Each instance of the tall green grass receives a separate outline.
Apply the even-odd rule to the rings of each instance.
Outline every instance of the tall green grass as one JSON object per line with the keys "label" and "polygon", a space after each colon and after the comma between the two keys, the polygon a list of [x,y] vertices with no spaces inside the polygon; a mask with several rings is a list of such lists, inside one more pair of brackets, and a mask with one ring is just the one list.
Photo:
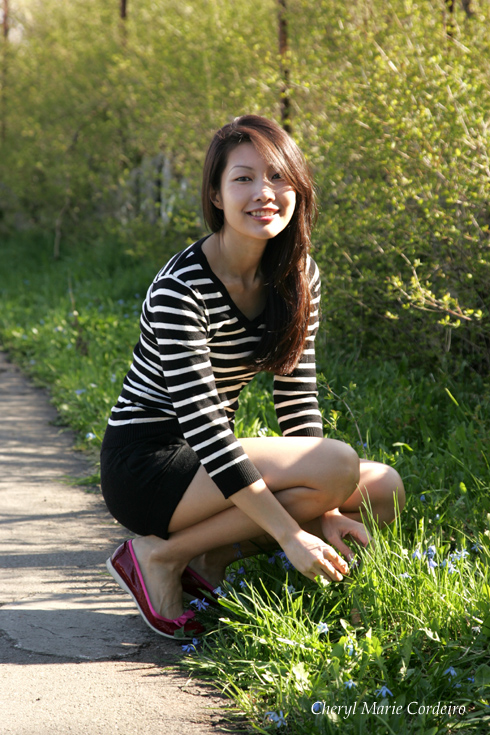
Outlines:
{"label": "tall green grass", "polygon": [[[218,612],[205,612],[209,633],[190,647],[184,664],[197,675],[208,678],[233,698],[235,708],[257,732],[283,732],[295,735],[342,733],[437,735],[456,732],[486,733],[490,722],[490,584],[489,573],[490,549],[490,388],[488,378],[472,372],[463,364],[450,374],[439,362],[434,370],[410,367],[408,360],[392,361],[354,358],[343,344],[327,354],[319,337],[319,399],[327,435],[350,442],[362,456],[392,464],[400,473],[407,488],[407,503],[400,522],[392,529],[375,534],[372,547],[362,554],[363,567],[346,582],[322,587],[299,576],[280,555],[237,562]],[[79,447],[92,452],[95,462],[110,409],[117,397],[138,333],[138,314],[147,286],[160,264],[140,261],[118,251],[118,243],[81,248],[58,261],[50,260],[50,242],[21,238],[1,246],[7,267],[0,270],[0,343],[35,381],[48,387],[60,421],[76,429]],[[236,431],[244,436],[278,433],[271,395],[270,376],[262,375],[243,393]],[[460,711],[440,712],[444,705],[466,709]],[[162,264],[172,249],[162,247]]]}

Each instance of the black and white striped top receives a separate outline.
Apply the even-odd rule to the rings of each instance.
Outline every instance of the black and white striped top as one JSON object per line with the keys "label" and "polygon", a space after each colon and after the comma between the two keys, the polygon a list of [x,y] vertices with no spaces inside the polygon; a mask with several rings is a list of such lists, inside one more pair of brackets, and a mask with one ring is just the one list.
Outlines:
{"label": "black and white striped top", "polygon": [[[251,353],[264,328],[262,316],[250,321],[236,306],[224,286],[211,269],[201,248],[204,238],[176,255],[158,273],[149,289],[143,304],[140,326],[141,334],[133,354],[133,361],[109,420],[110,426],[136,430],[138,425],[160,422],[164,431],[183,435],[226,498],[259,479],[261,475],[247,456],[233,432],[234,417],[240,392],[259,371],[243,365],[243,359]],[[310,258],[309,267],[312,301],[309,335],[299,365],[289,376],[274,376],[274,403],[282,435],[323,437],[322,422],[317,401],[314,341],[318,325],[320,280],[317,265]]]}

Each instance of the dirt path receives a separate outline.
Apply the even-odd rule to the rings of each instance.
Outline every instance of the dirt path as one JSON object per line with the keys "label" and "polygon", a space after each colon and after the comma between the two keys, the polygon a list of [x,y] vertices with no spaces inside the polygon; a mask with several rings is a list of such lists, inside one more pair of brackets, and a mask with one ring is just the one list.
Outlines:
{"label": "dirt path", "polygon": [[168,667],[181,655],[181,645],[151,633],[140,618],[130,598],[118,588],[105,570],[105,560],[127,534],[108,514],[100,494],[62,483],[65,476],[80,477],[92,473],[87,458],[73,450],[73,434],[52,424],[57,415],[43,390],[35,388],[0,352],[0,732],[5,735],[189,735],[223,734],[223,700]]}

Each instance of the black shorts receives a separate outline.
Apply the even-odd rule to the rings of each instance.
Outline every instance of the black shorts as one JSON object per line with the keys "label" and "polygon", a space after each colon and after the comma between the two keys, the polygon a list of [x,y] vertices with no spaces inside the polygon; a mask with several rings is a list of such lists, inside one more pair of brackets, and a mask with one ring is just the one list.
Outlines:
{"label": "black shorts", "polygon": [[161,538],[168,538],[168,525],[177,506],[200,466],[200,460],[184,438],[167,433],[162,433],[160,424],[145,426],[145,431],[137,438],[133,435],[130,440],[120,438],[127,436],[123,428],[108,426],[101,450],[101,484],[103,496],[110,512],[124,527],[139,535],[155,535]]}

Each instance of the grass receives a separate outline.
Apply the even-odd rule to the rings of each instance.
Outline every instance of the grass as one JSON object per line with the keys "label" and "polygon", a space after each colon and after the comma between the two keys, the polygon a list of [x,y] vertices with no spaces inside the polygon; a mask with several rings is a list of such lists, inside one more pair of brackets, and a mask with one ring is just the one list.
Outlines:
{"label": "grass", "polygon": [[[490,473],[489,469],[490,389],[488,378],[472,373],[464,364],[450,370],[439,365],[432,371],[415,367],[407,360],[354,360],[341,345],[319,346],[319,391],[326,435],[346,440],[364,456],[394,465],[405,481],[408,499],[400,524],[376,535],[372,547],[362,554],[363,567],[349,581],[324,587],[299,577],[282,556],[262,556],[236,564],[218,611],[206,610],[209,633],[191,648],[183,664],[198,676],[210,679],[232,698],[234,710],[246,716],[247,727],[259,732],[282,732],[294,735],[314,733],[438,735],[461,732],[485,733],[490,723],[490,578]],[[10,268],[0,271],[0,342],[35,381],[48,387],[62,424],[71,425],[77,432],[79,447],[97,454],[107,419],[130,361],[132,348],[138,336],[138,314],[143,295],[158,265],[139,261],[118,252],[117,245],[80,248],[56,263],[49,258],[50,244],[30,237],[2,244],[2,253]],[[236,428],[242,436],[277,432],[268,376],[260,376],[243,394]]]}

